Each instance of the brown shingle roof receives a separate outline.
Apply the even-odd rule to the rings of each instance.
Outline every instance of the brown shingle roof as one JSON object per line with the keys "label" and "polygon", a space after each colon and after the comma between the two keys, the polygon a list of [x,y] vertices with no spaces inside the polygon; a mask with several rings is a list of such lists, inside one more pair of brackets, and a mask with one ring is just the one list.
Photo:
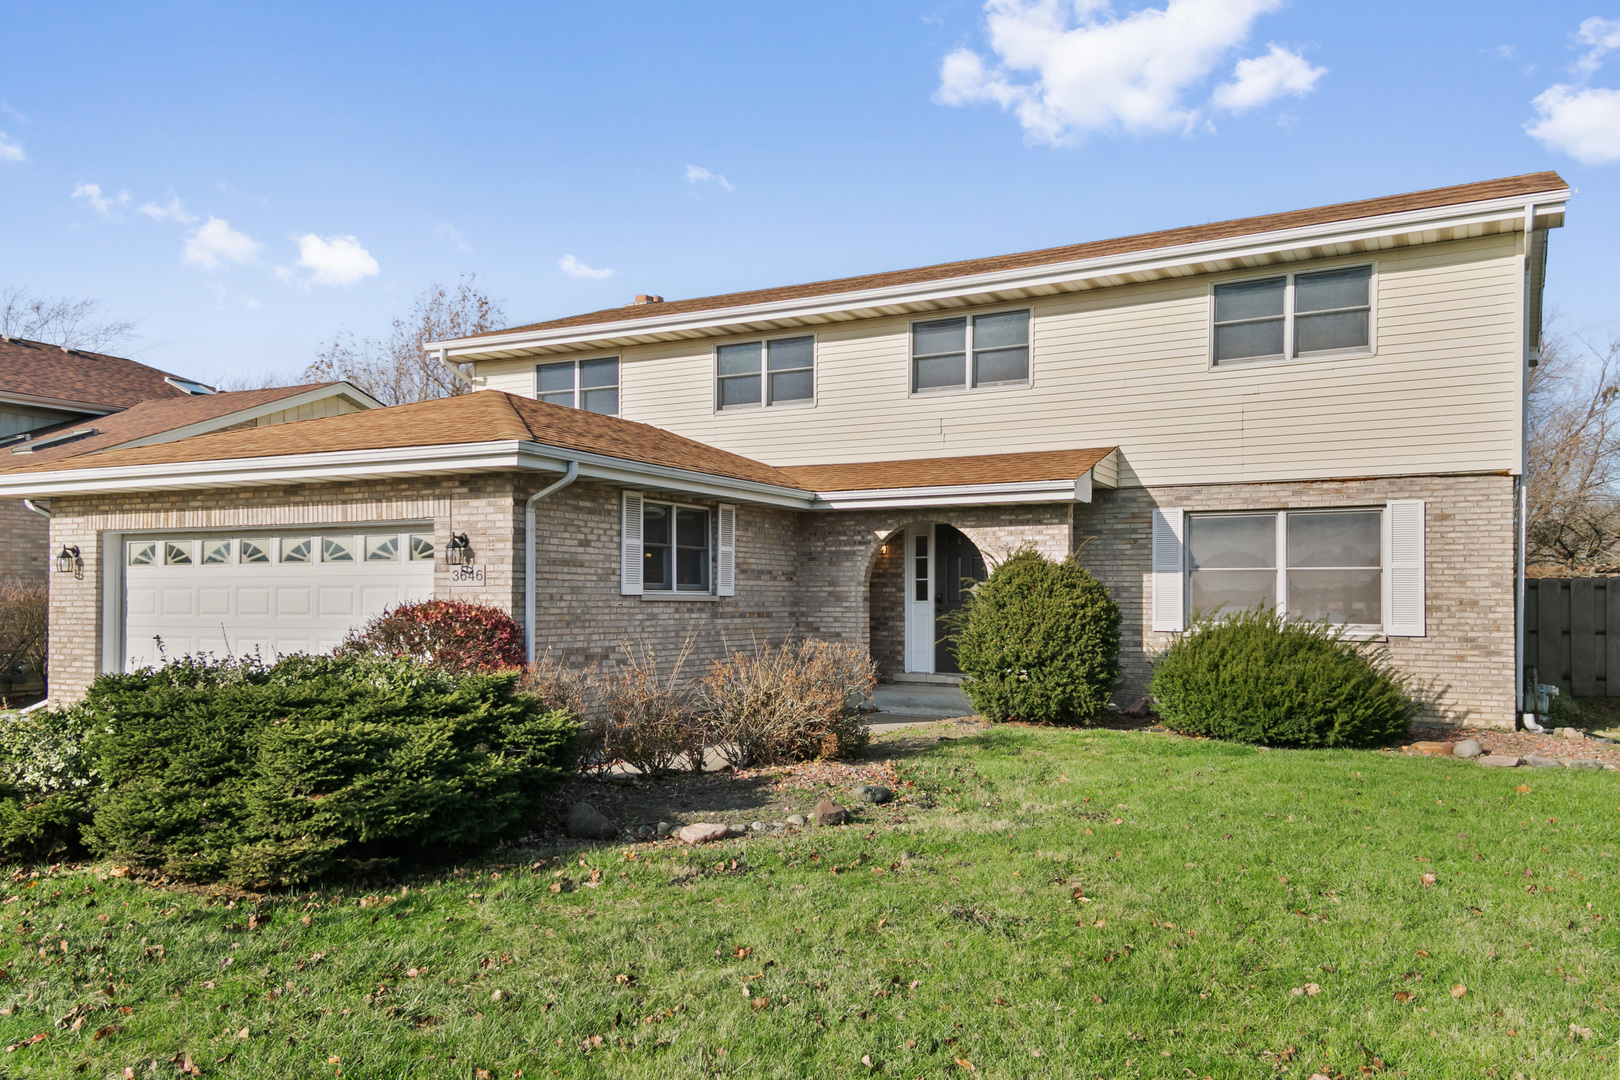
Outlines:
{"label": "brown shingle roof", "polygon": [[829,465],[786,466],[777,468],[802,488],[822,492],[1027,482],[1032,481],[1077,479],[1111,452],[1110,448],[1015,453]]}
{"label": "brown shingle roof", "polygon": [[[133,405],[123,411],[68,423],[34,432],[31,441],[0,445],[0,471],[93,453],[175,429],[222,417],[333,384],[316,384],[148,400]],[[29,451],[31,443],[48,439],[51,435],[86,428],[94,429],[97,434],[48,445]]]}
{"label": "brown shingle roof", "polygon": [[293,423],[205,434],[173,442],[75,456],[67,460],[11,469],[9,473],[226,460],[275,456],[517,440],[790,488],[794,484],[772,467],[645,424],[553,405],[496,391],[481,391],[471,394]]}
{"label": "brown shingle roof", "polygon": [[[918,268],[683,300],[615,308],[514,327],[496,334],[559,329],[628,320],[654,319],[671,315],[787,300],[804,299],[884,287],[922,283],[997,271],[1017,269],[1244,236],[1252,234],[1566,189],[1568,185],[1556,172],[1550,171],[1275,214],[1265,215],[987,258],[932,265]],[[488,334],[462,340],[476,341]]]}
{"label": "brown shingle roof", "polygon": [[124,409],[146,400],[188,397],[186,392],[163,381],[169,373],[123,358],[78,350],[64,351],[61,347],[20,339],[0,340],[0,371],[5,373],[0,393],[65,401],[109,409]]}

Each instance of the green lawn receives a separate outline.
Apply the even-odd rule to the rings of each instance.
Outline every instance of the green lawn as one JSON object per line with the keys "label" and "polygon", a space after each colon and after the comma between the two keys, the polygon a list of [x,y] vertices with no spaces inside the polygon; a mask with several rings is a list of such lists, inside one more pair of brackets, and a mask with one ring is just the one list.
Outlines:
{"label": "green lawn", "polygon": [[1145,733],[1010,728],[934,745],[898,759],[909,822],[822,830],[786,840],[738,840],[697,851],[640,845],[566,855],[536,851],[410,883],[238,901],[107,877],[109,866],[17,877],[4,887],[0,1038],[6,1046],[48,1032],[42,1041],[0,1055],[0,1076],[174,1076],[185,1054],[207,1076],[255,1077],[607,1077],[1175,1077],[1345,1076],[1615,1078],[1620,938],[1615,926],[1620,777],[1606,773],[1482,769],[1453,761],[1373,753],[1264,751]]}

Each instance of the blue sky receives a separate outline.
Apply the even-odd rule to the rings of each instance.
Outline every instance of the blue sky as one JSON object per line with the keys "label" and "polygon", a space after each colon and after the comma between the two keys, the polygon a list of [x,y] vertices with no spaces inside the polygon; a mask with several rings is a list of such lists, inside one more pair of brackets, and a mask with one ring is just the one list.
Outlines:
{"label": "blue sky", "polygon": [[106,300],[108,316],[138,320],[140,359],[203,379],[299,371],[338,330],[380,336],[425,285],[474,271],[516,323],[622,304],[643,291],[673,299],[1014,251],[1552,168],[1581,190],[1552,246],[1549,298],[1569,326],[1604,334],[1620,324],[1614,257],[1620,230],[1620,11],[1581,3],[1282,3],[1277,0],[1174,0],[1110,7],[1089,0],[849,3],[526,4],[23,5],[5,4],[8,47],[0,78],[0,284]]}

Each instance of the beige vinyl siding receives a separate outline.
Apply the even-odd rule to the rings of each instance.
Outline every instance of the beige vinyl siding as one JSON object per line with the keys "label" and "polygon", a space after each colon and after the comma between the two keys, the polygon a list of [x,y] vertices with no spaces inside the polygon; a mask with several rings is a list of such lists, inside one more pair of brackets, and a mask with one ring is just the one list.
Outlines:
{"label": "beige vinyl siding", "polygon": [[[816,326],[817,397],[814,407],[715,412],[713,348],[731,337],[621,349],[621,414],[767,462],[782,465],[1119,445],[1119,484],[1133,486],[1509,470],[1517,468],[1518,325],[1523,275],[1516,233],[1292,265],[1293,270],[1374,262],[1375,355],[1210,367],[1210,283],[1283,271],[1279,268],[1104,288],[1034,300],[1030,386],[910,395],[909,316]],[[479,364],[486,386],[533,395],[533,361]]]}
{"label": "beige vinyl siding", "polygon": [[347,414],[362,411],[361,407],[345,397],[338,395],[331,395],[291,409],[283,410],[260,417],[254,422],[254,426],[260,427]]}

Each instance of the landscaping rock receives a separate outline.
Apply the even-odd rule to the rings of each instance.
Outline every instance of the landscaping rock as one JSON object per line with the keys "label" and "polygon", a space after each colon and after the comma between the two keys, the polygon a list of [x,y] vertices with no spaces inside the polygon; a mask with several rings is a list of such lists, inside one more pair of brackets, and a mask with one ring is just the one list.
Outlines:
{"label": "landscaping rock", "polygon": [[1146,717],[1152,714],[1151,701],[1146,697],[1142,697],[1135,700],[1122,710],[1122,715],[1133,719]]}
{"label": "landscaping rock", "polygon": [[1605,767],[1603,762],[1595,759],[1570,759],[1565,762],[1566,767],[1580,769],[1597,769],[1601,770]]}
{"label": "landscaping rock", "polygon": [[852,789],[852,795],[858,800],[874,804],[884,804],[892,799],[893,795],[891,790],[881,785],[861,784]]}
{"label": "landscaping rock", "polygon": [[1584,732],[1579,729],[1568,727],[1562,727],[1555,729],[1554,734],[1567,739],[1580,740],[1586,737]]}
{"label": "landscaping rock", "polygon": [[803,815],[793,814],[786,817],[786,824],[795,827],[802,827],[807,824],[807,820]]}
{"label": "landscaping rock", "polygon": [[755,821],[750,824],[749,829],[753,832],[764,832],[767,827],[765,823],[760,821]]}
{"label": "landscaping rock", "polygon": [[1561,762],[1557,759],[1535,754],[1529,754],[1524,759],[1524,764],[1537,768],[1559,768],[1563,767]]}
{"label": "landscaping rock", "polygon": [[584,801],[574,804],[568,816],[566,824],[567,835],[573,838],[580,839],[608,841],[614,839],[619,831],[602,813],[589,803]]}
{"label": "landscaping rock", "polygon": [[1460,741],[1453,748],[1452,755],[1460,759],[1471,760],[1479,757],[1484,753],[1482,744],[1476,739],[1468,738]]}
{"label": "landscaping rock", "polygon": [[1510,768],[1519,766],[1521,762],[1520,757],[1509,755],[1483,755],[1474,759],[1478,765],[1489,767],[1503,767]]}
{"label": "landscaping rock", "polygon": [[653,825],[644,824],[637,827],[636,832],[637,836],[644,839],[653,837],[655,833]]}
{"label": "landscaping rock", "polygon": [[678,836],[680,840],[688,844],[692,845],[724,839],[730,833],[729,825],[714,823],[696,823],[684,827],[679,830]]}
{"label": "landscaping rock", "polygon": [[1411,744],[1409,748],[1412,753],[1427,756],[1444,756],[1450,752],[1450,747],[1445,743],[1434,741],[1419,741]]}
{"label": "landscaping rock", "polygon": [[824,799],[817,803],[812,812],[812,818],[818,826],[825,827],[840,825],[848,820],[849,815],[846,809],[828,800]]}
{"label": "landscaping rock", "polygon": [[668,836],[675,831],[675,827],[670,823],[666,821],[659,821],[655,827],[655,834],[660,837],[664,837]]}

